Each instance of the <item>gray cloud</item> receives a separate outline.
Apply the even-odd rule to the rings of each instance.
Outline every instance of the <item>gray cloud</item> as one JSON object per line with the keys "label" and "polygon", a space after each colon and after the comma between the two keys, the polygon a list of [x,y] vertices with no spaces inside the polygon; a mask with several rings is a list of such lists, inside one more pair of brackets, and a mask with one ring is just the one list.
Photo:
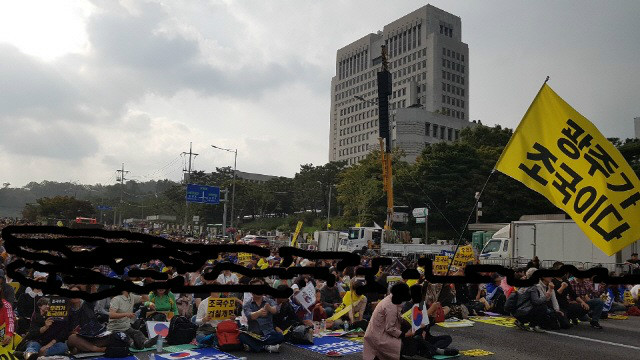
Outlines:
{"label": "gray cloud", "polygon": [[[335,71],[335,52],[339,48],[424,5],[423,1],[390,2],[361,0],[346,3],[282,0],[278,1],[138,2],[92,1],[96,9],[86,20],[87,50],[46,61],[25,54],[11,44],[0,43],[0,127],[0,160],[11,184],[21,184],[33,179],[65,179],[69,173],[87,182],[104,181],[122,161],[139,175],[148,173],[186,149],[190,140],[202,153],[197,164],[205,169],[229,165],[229,159],[202,149],[211,143],[240,148],[239,164],[243,170],[292,176],[301,163],[323,163],[327,159],[330,81]],[[551,86],[580,112],[595,123],[606,136],[626,137],[632,132],[631,117],[640,115],[637,101],[640,85],[637,64],[640,57],[638,17],[640,3],[635,1],[602,2],[594,1],[486,1],[480,2],[432,0],[434,5],[462,17],[463,39],[470,46],[470,111],[472,118],[515,128],[546,75],[551,75]],[[67,159],[72,159],[74,168],[58,170]],[[168,173],[179,177],[179,165]]]}

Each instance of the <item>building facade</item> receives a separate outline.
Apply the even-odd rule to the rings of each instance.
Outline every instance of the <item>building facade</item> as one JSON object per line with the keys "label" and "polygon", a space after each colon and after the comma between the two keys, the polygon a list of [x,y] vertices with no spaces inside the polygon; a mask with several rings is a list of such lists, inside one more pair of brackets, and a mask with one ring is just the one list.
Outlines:
{"label": "building facade", "polygon": [[[392,75],[393,94],[389,98],[390,111],[417,105],[430,112],[437,112],[452,123],[451,128],[456,124],[469,121],[469,91],[468,46],[461,40],[461,18],[430,5],[427,5],[383,27],[382,31],[369,34],[338,50],[336,60],[336,73],[331,82],[330,138],[329,161],[345,161],[349,164],[354,164],[365,157],[372,147],[378,147],[377,73],[382,67],[381,46],[386,45],[388,56],[388,68]],[[397,145],[403,145],[402,139],[396,139]]]}
{"label": "building facade", "polygon": [[472,127],[480,125],[474,121],[470,122],[464,119],[453,119],[449,116],[417,107],[403,108],[392,111],[390,121],[392,125],[391,133],[392,141],[392,147],[397,147],[403,150],[405,155],[404,160],[410,162],[414,162],[426,145],[441,142],[451,142],[459,139],[461,130],[467,127]]}

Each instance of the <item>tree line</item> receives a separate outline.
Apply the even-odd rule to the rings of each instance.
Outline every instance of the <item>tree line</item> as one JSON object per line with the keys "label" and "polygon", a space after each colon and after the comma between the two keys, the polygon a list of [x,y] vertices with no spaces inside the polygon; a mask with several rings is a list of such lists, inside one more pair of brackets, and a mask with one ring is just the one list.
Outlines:
{"label": "tree line", "polygon": [[[393,154],[393,180],[396,211],[409,212],[414,208],[429,207],[429,231],[433,236],[441,238],[456,238],[468,220],[475,221],[474,207],[476,194],[487,184],[480,200],[482,204],[480,222],[507,222],[519,219],[522,215],[562,213],[543,197],[513,179],[492,170],[512,134],[512,130],[499,127],[479,126],[462,130],[459,141],[427,145],[414,163],[402,161],[402,152],[396,149]],[[382,189],[380,151],[372,151],[362,162],[349,167],[343,162],[330,162],[323,165],[303,164],[293,178],[277,177],[265,182],[250,182],[237,179],[234,212],[234,224],[244,230],[292,230],[298,220],[303,220],[307,229],[326,229],[329,208],[331,229],[340,230],[358,223],[364,225],[383,224],[386,216],[386,195]],[[193,216],[200,216],[200,224],[220,224],[222,219],[223,205],[190,204],[187,209],[185,201],[185,184],[168,180],[142,182],[128,181],[122,189],[119,185],[83,185],[49,182],[31,183],[21,189],[0,189],[0,204],[4,192],[15,190],[25,193],[25,187],[34,199],[23,208],[22,215],[29,220],[81,216],[101,216],[105,223],[113,223],[113,211],[97,211],[97,205],[107,205],[121,212],[122,218],[143,218],[148,215],[175,215],[179,224],[183,223],[186,213],[190,224]],[[196,171],[191,174],[190,183],[216,186],[232,190],[233,169],[224,166],[210,173]],[[609,139],[622,153],[636,173],[640,173],[640,143],[635,139]],[[414,236],[423,236],[424,226],[411,219],[408,224],[394,224],[394,228],[411,231]],[[231,191],[227,210],[231,209]]]}

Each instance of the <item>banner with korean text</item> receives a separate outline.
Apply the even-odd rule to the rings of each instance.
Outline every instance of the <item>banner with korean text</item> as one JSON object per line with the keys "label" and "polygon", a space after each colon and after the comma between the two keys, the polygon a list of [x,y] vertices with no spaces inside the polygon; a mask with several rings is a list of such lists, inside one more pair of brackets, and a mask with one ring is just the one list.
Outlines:
{"label": "banner with korean text", "polygon": [[521,182],[528,187],[544,196],[555,205],[570,215],[591,241],[609,257],[640,238],[640,185],[639,179],[621,154],[600,132],[594,125],[563,100],[545,83],[535,98],[507,145],[496,166],[497,170]]}
{"label": "banner with korean text", "polygon": [[208,298],[207,313],[212,320],[224,320],[228,319],[235,314],[235,308],[236,302],[235,298]]}

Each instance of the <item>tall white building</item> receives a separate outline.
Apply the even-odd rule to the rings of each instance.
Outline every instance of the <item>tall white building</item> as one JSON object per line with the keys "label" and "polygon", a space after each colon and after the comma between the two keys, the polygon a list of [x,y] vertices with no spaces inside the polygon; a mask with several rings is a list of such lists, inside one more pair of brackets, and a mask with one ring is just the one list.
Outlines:
{"label": "tall white building", "polygon": [[[429,112],[437,112],[452,120],[450,126],[453,131],[461,129],[460,124],[469,123],[469,96],[468,45],[461,41],[461,18],[430,5],[427,5],[383,27],[382,31],[369,34],[338,50],[336,61],[336,73],[331,82],[330,144],[329,161],[346,161],[353,164],[364,158],[373,146],[378,147],[377,73],[381,68],[381,45],[386,45],[388,54],[389,70],[392,74],[393,94],[389,99],[390,111],[415,105],[419,105]],[[403,142],[392,138],[399,147]]]}

